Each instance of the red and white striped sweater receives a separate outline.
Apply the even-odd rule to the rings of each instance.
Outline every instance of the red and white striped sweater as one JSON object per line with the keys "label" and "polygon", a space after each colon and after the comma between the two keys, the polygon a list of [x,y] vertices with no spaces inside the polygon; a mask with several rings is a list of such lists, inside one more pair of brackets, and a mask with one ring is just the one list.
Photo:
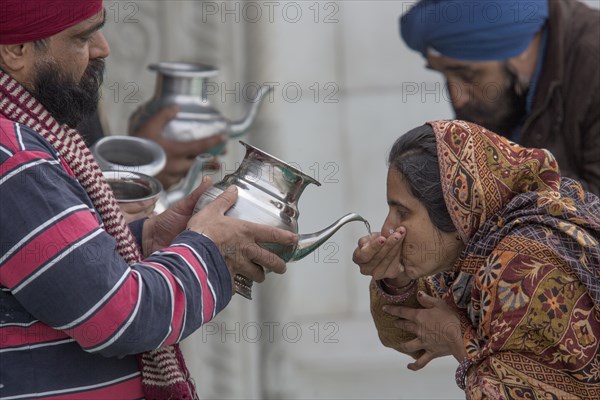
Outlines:
{"label": "red and white striped sweater", "polygon": [[[189,231],[181,233],[171,246],[153,254],[143,261],[129,265],[118,253],[116,240],[105,231],[102,220],[88,195],[53,146],[31,129],[0,116],[0,399],[32,398],[143,398],[139,366],[134,355],[179,342],[212,318],[229,303],[232,293],[229,272],[216,246],[202,235]],[[141,222],[132,224],[132,231],[141,232]]]}

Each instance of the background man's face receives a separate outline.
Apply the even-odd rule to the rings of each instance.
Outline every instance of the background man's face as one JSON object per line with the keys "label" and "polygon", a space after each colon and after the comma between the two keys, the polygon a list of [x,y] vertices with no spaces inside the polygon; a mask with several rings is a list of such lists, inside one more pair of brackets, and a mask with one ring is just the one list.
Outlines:
{"label": "background man's face", "polygon": [[441,72],[445,76],[453,107],[457,119],[466,120],[480,125],[501,135],[508,136],[521,122],[526,113],[525,104],[526,90],[520,90],[517,76],[511,71],[506,62],[495,61],[485,62],[472,62],[460,61],[441,56],[428,56],[428,68]]}
{"label": "background man's face", "polygon": [[45,45],[36,49],[31,87],[31,92],[48,110],[59,123],[65,123],[74,128],[87,116],[95,111],[99,98],[99,89],[102,82],[104,70],[104,58],[108,56],[110,51],[107,43],[103,35],[99,30],[104,24],[104,11],[91,18],[81,22],[47,39]]}

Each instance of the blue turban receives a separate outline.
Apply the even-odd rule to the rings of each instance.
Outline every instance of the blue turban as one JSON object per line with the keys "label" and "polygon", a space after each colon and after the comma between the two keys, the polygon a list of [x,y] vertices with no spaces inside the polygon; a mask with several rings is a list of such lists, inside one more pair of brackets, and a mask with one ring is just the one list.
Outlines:
{"label": "blue turban", "polygon": [[536,33],[540,31],[548,17],[548,0],[422,0],[412,7],[400,19],[400,29],[402,37],[408,46],[426,56],[429,47],[447,57],[468,61],[481,61],[504,60],[521,54],[528,46]]}

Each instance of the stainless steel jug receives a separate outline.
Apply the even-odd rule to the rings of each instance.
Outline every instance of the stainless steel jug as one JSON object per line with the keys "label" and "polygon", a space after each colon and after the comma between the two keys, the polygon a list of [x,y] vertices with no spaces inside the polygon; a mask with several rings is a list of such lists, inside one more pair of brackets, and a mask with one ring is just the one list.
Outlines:
{"label": "stainless steel jug", "polygon": [[[240,141],[246,148],[246,154],[238,169],[234,173],[227,175],[220,181],[203,193],[197,203],[194,212],[198,211],[211,202],[231,185],[238,186],[238,199],[236,203],[226,214],[231,217],[272,226],[298,233],[298,200],[307,185],[312,183],[321,186],[319,182],[286,163],[250,145]],[[299,260],[315,250],[335,233],[343,225],[352,221],[362,221],[370,229],[367,221],[358,214],[354,213],[349,213],[321,231],[309,234],[300,234],[297,245],[284,246],[273,243],[261,243],[262,246],[274,252],[287,262]],[[252,281],[238,274],[235,278],[235,291],[250,300]]]}
{"label": "stainless steel jug", "polygon": [[[207,79],[218,74],[218,69],[209,65],[198,63],[168,62],[161,62],[148,67],[157,73],[157,77],[154,96],[151,100],[141,106],[130,118],[130,131],[136,131],[146,120],[160,109],[166,106],[175,104],[180,106],[180,110],[176,117],[166,125],[163,131],[163,136],[175,141],[190,141],[204,138],[223,133],[227,133],[229,137],[236,137],[241,135],[250,127],[256,116],[258,109],[264,97],[272,88],[267,86],[261,87],[246,116],[238,121],[230,121],[211,105],[207,95]],[[223,145],[209,151],[215,155],[222,151]]]}

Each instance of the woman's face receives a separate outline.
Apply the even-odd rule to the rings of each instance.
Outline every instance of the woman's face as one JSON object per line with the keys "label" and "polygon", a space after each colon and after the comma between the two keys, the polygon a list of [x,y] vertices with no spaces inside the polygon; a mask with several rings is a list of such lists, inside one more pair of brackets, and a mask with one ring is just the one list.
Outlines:
{"label": "woman's face", "polygon": [[442,232],[434,226],[424,205],[411,194],[408,184],[401,173],[391,166],[388,171],[387,182],[387,199],[389,211],[381,231],[383,236],[388,237],[392,231],[403,225],[406,230],[406,235],[403,242],[401,257],[407,275],[412,279],[426,276],[430,276],[443,271],[450,270],[464,247],[462,240],[457,239],[457,232],[450,233]]}

